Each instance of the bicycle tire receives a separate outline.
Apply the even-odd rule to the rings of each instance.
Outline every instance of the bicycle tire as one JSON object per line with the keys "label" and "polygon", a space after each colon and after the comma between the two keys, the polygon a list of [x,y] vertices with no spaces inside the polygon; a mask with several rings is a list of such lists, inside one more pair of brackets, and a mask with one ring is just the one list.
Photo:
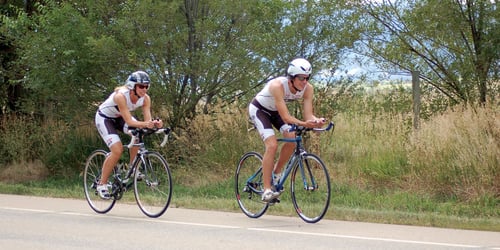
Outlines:
{"label": "bicycle tire", "polygon": [[[134,178],[134,191],[136,202],[143,213],[148,216],[154,218],[158,217],[164,214],[170,204],[172,193],[172,179],[170,170],[167,162],[162,155],[157,152],[149,151],[144,154],[144,162],[142,159],[136,162]],[[144,175],[140,180],[139,177],[139,171]]]}
{"label": "bicycle tire", "polygon": [[262,156],[256,152],[246,152],[240,159],[235,172],[235,193],[238,204],[243,213],[252,218],[259,218],[267,211],[269,204],[261,201],[261,195],[263,191],[262,161]]}
{"label": "bicycle tire", "polygon": [[[311,154],[304,154],[301,159],[302,168],[298,163],[292,171],[291,180],[291,198],[296,212],[300,218],[309,223],[315,223],[321,220],[327,212],[329,205],[331,192],[330,179],[327,168],[321,159],[317,155]],[[314,181],[315,185],[312,184],[311,176]]]}
{"label": "bicycle tire", "polygon": [[[108,153],[104,150],[96,150],[90,154],[86,161],[83,176],[83,182],[85,197],[87,201],[90,206],[95,212],[103,214],[109,212],[113,207],[116,201],[114,198],[108,199],[102,199],[97,192],[96,187],[100,180],[103,163],[106,158]],[[108,179],[108,183],[111,184],[114,182],[114,173],[112,173]]]}

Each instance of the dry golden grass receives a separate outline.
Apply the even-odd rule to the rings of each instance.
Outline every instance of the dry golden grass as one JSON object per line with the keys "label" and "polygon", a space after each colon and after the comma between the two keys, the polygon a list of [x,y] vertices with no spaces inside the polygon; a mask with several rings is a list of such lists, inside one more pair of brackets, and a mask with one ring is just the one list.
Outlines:
{"label": "dry golden grass", "polygon": [[322,139],[323,151],[328,151],[330,154],[322,154],[323,159],[327,162],[334,164],[334,174],[338,183],[343,183],[356,186],[360,188],[389,187],[398,185],[400,176],[404,173],[402,166],[404,154],[404,145],[408,128],[405,124],[407,118],[400,115],[382,114],[375,116],[348,114],[338,114],[335,119],[336,125],[335,132]]}
{"label": "dry golden grass", "polygon": [[[334,218],[387,222],[423,224],[439,220],[438,225],[447,225],[447,219],[440,219],[435,215],[456,216],[467,218],[459,227],[470,228],[471,220],[477,219],[498,231],[498,205],[500,190],[500,119],[498,106],[475,110],[469,109],[451,110],[422,121],[419,131],[412,131],[411,114],[391,111],[342,112],[328,117],[337,124],[334,132],[308,135],[304,139],[308,151],[319,155],[328,167],[332,182],[332,206]],[[229,105],[216,105],[209,114],[201,114],[192,120],[184,130],[176,128],[174,136],[164,149],[148,143],[148,148],[160,151],[168,160],[174,179],[176,199],[172,206],[201,207],[205,208],[238,210],[234,197],[233,182],[236,165],[242,154],[247,151],[264,152],[263,142],[248,122],[246,104],[233,103]],[[0,183],[16,183],[42,180],[50,174],[69,172],[68,176],[78,175],[88,150],[96,149],[102,143],[92,123],[75,128],[61,122],[52,122],[37,126],[29,123],[25,127],[16,125],[23,120],[5,119],[0,124],[0,130],[15,132],[4,136],[1,142],[11,148],[4,148],[4,155],[28,159],[0,165]],[[74,187],[76,196],[82,195],[79,181]],[[41,157],[50,169],[46,168],[36,157]],[[41,194],[45,194],[46,184],[42,183]],[[324,112],[334,114],[329,107]],[[39,131],[50,131],[46,135]]]}
{"label": "dry golden grass", "polygon": [[37,181],[42,180],[48,177],[49,171],[41,161],[35,161],[33,162],[26,162],[14,163],[7,166],[1,169],[0,174],[0,182],[9,183],[16,183],[32,181]]}
{"label": "dry golden grass", "polygon": [[500,198],[500,116],[498,108],[481,108],[474,110],[469,108],[451,111],[435,117],[429,121],[422,123],[421,129],[412,134],[407,148],[410,166],[412,170],[409,180],[413,189],[418,189],[422,192],[430,192],[438,195],[449,196],[455,196],[463,200],[476,200],[488,194]]}
{"label": "dry golden grass", "polygon": [[[308,151],[319,155],[328,167],[334,186],[348,193],[353,191],[355,196],[357,191],[379,194],[387,192],[404,192],[448,201],[471,202],[485,202],[497,207],[500,191],[500,118],[498,106],[473,110],[469,108],[453,110],[432,117],[422,122],[419,130],[413,131],[411,121],[413,115],[401,112],[355,113],[339,113],[331,118],[336,124],[335,132],[312,134],[304,138]],[[185,130],[176,129],[172,140],[163,148],[151,148],[159,151],[166,156],[175,178],[176,185],[199,190],[221,183],[229,183],[233,179],[236,165],[242,154],[248,151],[263,152],[264,148],[262,141],[255,131],[248,131],[251,126],[248,122],[246,104],[233,103],[229,105],[216,105],[209,114],[200,114],[190,121]],[[59,122],[48,123],[39,127],[27,126],[22,129],[4,119],[0,128],[17,132],[3,138],[4,145],[11,144],[20,149],[7,151],[12,155],[21,153],[19,163],[0,166],[0,181],[22,182],[44,178],[50,173],[67,171],[73,173],[81,170],[81,162],[85,157],[83,151],[102,143],[93,124],[74,128]],[[39,150],[50,169],[45,168],[41,162],[35,160],[31,154],[33,148],[29,142],[34,139],[40,140],[36,145],[53,146],[47,150]],[[373,201],[355,199],[336,200],[339,204],[348,206],[352,202],[364,202],[369,206],[373,205]],[[407,202],[395,199],[392,203],[394,207],[405,206]],[[39,131],[50,131],[50,134],[38,134]],[[384,202],[380,206],[390,206],[391,202]],[[423,209],[418,205],[414,205],[414,210]]]}
{"label": "dry golden grass", "polygon": [[[250,127],[247,119],[246,108],[242,108],[235,104],[228,105],[224,104],[219,104],[214,107],[212,112],[208,114],[199,114],[189,122],[189,126],[185,129],[175,131],[174,139],[169,143],[173,145],[166,148],[165,155],[171,155],[170,159],[180,160],[172,164],[178,178],[178,183],[189,186],[196,185],[205,185],[224,180],[231,177],[234,173],[236,163],[245,150],[250,150],[254,148],[262,149],[262,142],[255,131],[247,131]],[[181,155],[182,159],[174,157]],[[254,147],[251,145],[258,145]]]}

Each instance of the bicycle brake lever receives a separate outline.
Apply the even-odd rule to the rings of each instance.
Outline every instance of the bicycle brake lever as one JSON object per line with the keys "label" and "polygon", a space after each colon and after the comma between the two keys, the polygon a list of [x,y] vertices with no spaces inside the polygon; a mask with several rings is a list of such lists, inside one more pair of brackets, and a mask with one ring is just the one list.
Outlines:
{"label": "bicycle brake lever", "polygon": [[163,131],[165,135],[163,140],[160,145],[160,147],[165,147],[163,146],[167,143],[169,135],[171,131],[171,128],[167,127],[169,128],[165,128]]}
{"label": "bicycle brake lever", "polygon": [[317,132],[328,131],[334,128],[335,125],[333,121],[332,121],[330,122],[329,122],[328,126],[324,128],[313,128],[312,130]]}
{"label": "bicycle brake lever", "polygon": [[333,121],[331,121],[327,127],[326,129],[325,127],[325,131],[327,131],[331,130],[335,128],[335,125]]}

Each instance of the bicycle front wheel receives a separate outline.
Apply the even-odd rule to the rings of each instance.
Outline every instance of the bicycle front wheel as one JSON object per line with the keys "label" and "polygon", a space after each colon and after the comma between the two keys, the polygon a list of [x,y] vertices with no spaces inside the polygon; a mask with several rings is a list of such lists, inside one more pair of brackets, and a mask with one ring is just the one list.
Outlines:
{"label": "bicycle front wheel", "polygon": [[134,180],[134,191],[136,202],[143,213],[150,217],[156,218],[162,215],[168,207],[171,200],[172,190],[171,172],[165,159],[158,152],[148,152],[143,155],[143,160],[136,161]]}
{"label": "bicycle front wheel", "polygon": [[[116,201],[114,198],[108,199],[101,199],[96,189],[98,183],[99,183],[101,176],[102,167],[108,153],[103,150],[96,150],[87,158],[83,175],[83,179],[84,191],[86,199],[88,203],[93,210],[98,213],[106,213],[111,210],[114,205]],[[114,174],[111,174],[107,182],[111,185],[114,181]]]}
{"label": "bicycle front wheel", "polygon": [[268,208],[268,203],[262,202],[261,197],[263,190],[262,161],[262,156],[256,152],[248,152],[242,156],[238,164],[235,175],[235,193],[238,204],[242,211],[250,218],[258,218],[264,214]]}
{"label": "bicycle front wheel", "polygon": [[330,178],[326,166],[319,157],[313,154],[306,154],[302,156],[301,162],[293,169],[291,177],[291,197],[297,214],[305,221],[309,223],[315,223],[321,220],[327,212],[329,206],[331,189],[330,184]]}

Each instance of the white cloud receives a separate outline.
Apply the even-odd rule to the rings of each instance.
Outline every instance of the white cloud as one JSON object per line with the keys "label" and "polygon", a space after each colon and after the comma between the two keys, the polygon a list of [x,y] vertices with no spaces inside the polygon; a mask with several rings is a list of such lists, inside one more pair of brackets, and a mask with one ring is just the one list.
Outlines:
{"label": "white cloud", "polygon": [[360,67],[353,67],[355,68],[350,68],[347,72],[346,74],[349,76],[355,76],[363,73],[365,71]]}

